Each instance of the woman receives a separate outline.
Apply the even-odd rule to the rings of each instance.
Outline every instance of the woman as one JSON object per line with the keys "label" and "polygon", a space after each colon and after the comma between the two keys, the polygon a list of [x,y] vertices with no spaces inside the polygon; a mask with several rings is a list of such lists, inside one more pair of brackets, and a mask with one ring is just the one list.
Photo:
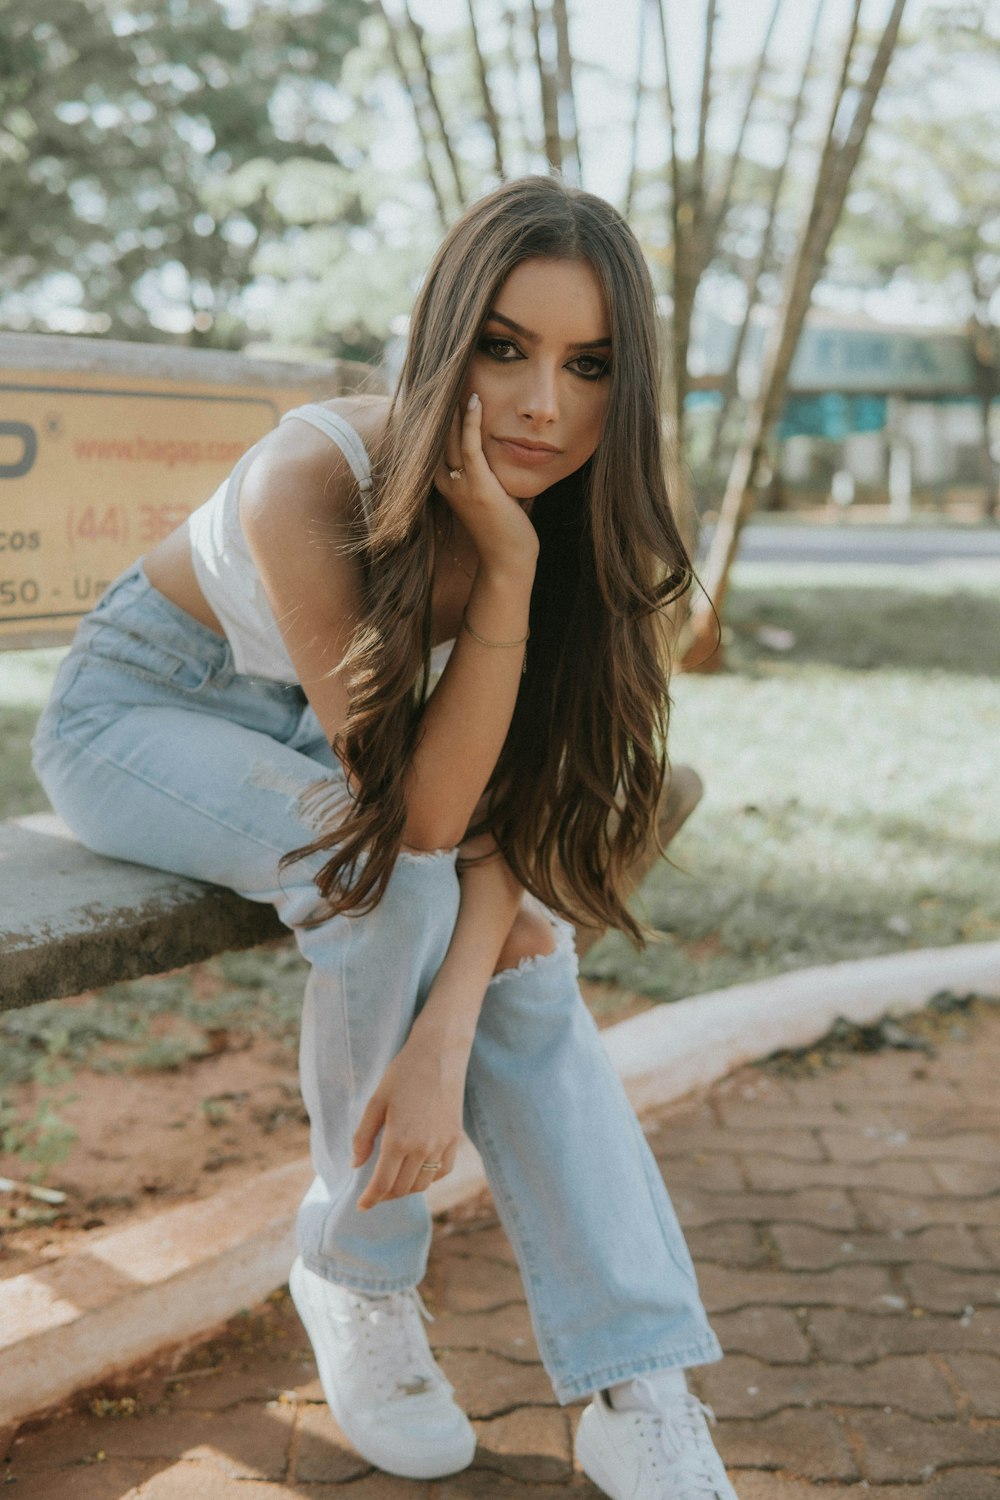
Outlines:
{"label": "woman", "polygon": [[[297,409],[250,451],[212,500],[116,581],[81,625],[35,739],[36,769],[57,810],[90,848],[218,883],[275,906],[309,963],[299,1059],[317,1177],[301,1208],[290,1290],[312,1342],[328,1403],[346,1435],[371,1463],[421,1479],[456,1472],[472,1460],[475,1436],[426,1343],[418,1294],[431,1236],[424,1189],[451,1170],[463,1125],[481,1152],[499,1213],[516,1251],[543,1360],[561,1404],[594,1394],[577,1431],[577,1459],[606,1494],[640,1500],[734,1497],[682,1368],[719,1359],[683,1238],[653,1159],[578,992],[570,919],[642,933],[624,903],[628,867],[651,829],[664,776],[668,691],[661,608],[688,585],[691,570],[664,494],[652,288],[635,237],[609,204],[539,176],[507,184],[471,208],[445,238],[418,298],[401,382],[393,401],[354,398]],[[451,642],[450,655],[431,691],[431,648]]]}

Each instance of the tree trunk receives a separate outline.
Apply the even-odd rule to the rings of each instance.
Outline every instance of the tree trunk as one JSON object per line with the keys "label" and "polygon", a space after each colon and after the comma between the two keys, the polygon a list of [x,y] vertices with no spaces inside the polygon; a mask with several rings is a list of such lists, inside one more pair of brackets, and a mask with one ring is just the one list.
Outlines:
{"label": "tree trunk", "polygon": [[438,217],[442,230],[446,230],[449,222],[449,215],[433,163],[433,138],[418,102],[418,96],[400,50],[396,24],[385,10],[380,0],[373,0],[375,10],[383,21],[395,70],[403,89],[410,101],[421,145],[424,171],[435,202]]}
{"label": "tree trunk", "polygon": [[[803,111],[808,83],[815,54],[819,28],[826,0],[816,0],[810,36],[797,90],[786,129],[783,159],[773,178],[767,206],[765,228],[754,264],[747,282],[746,307],[722,384],[722,402],[716,414],[708,461],[714,469],[720,455],[726,422],[738,389],[739,368],[754,313],[759,301],[761,282],[770,265],[779,203],[796,134]],[[772,17],[772,25],[781,1],[777,0]]]}
{"label": "tree trunk", "polygon": [[503,179],[505,175],[501,126],[491,90],[486,62],[480,43],[474,5],[474,0],[467,0],[470,36],[475,58],[485,119],[491,134],[494,152],[494,172],[498,178]]}
{"label": "tree trunk", "polygon": [[670,44],[667,29],[666,0],[657,0],[661,49],[663,53],[663,85],[670,153],[670,232],[673,256],[672,277],[673,308],[670,317],[670,357],[667,375],[667,421],[669,425],[669,480],[676,520],[688,550],[694,550],[697,536],[697,515],[691,496],[691,488],[684,456],[687,431],[684,406],[688,390],[688,349],[691,343],[691,324],[699,274],[699,246],[706,186],[697,174],[705,167],[705,136],[711,92],[711,50],[717,0],[708,0],[705,28],[705,60],[703,64],[697,161],[692,180],[686,181],[679,156],[672,82],[670,78]]}
{"label": "tree trunk", "polygon": [[562,169],[562,142],[559,127],[557,86],[546,57],[542,42],[542,23],[537,0],[530,0],[532,33],[539,84],[546,160],[557,170]]}
{"label": "tree trunk", "polygon": [[703,267],[709,263],[714,253],[719,235],[728,213],[737,171],[742,155],[747,129],[765,72],[770,44],[784,0],[773,0],[773,5],[745,101],[734,147],[728,158],[726,169],[720,188],[705,211],[705,232],[703,238]]}
{"label": "tree trunk", "polygon": [[506,39],[504,54],[506,65],[510,71],[513,106],[513,122],[509,118],[508,123],[516,123],[518,130],[517,140],[522,159],[522,171],[528,171],[532,153],[527,124],[529,112],[524,103],[522,86],[523,82],[522,61],[518,53],[519,13],[512,7],[507,7],[503,15]]}
{"label": "tree trunk", "polygon": [[424,41],[423,30],[410,12],[408,0],[402,0],[404,14],[419,57],[426,96],[436,122],[439,135],[450,167],[456,204],[459,209],[465,206],[466,197],[459,166],[440,104]]}
{"label": "tree trunk", "polygon": [[633,209],[638,177],[638,155],[642,110],[645,94],[643,63],[646,45],[647,15],[648,7],[644,0],[640,0],[638,23],[638,51],[636,63],[634,109],[631,134],[630,163],[623,214],[626,219],[630,218]]}
{"label": "tree trunk", "polygon": [[556,39],[556,63],[558,90],[558,109],[565,170],[578,184],[581,180],[582,166],[573,77],[573,60],[570,47],[569,20],[566,0],[552,0],[552,10]]}
{"label": "tree trunk", "polygon": [[816,281],[821,274],[832,234],[840,217],[850,180],[860,154],[897,37],[906,0],[895,0],[865,81],[860,88],[856,110],[842,144],[838,144],[837,126],[848,84],[861,0],[855,0],[852,20],[809,213],[786,282],[786,292],[782,311],[763,354],[760,390],[748,416],[744,439],[736,453],[702,578],[702,591],[681,634],[679,657],[686,670],[714,670],[723,664],[714,632],[716,616],[721,615],[740,533],[753,506],[755,481],[786,392],[789,371]]}

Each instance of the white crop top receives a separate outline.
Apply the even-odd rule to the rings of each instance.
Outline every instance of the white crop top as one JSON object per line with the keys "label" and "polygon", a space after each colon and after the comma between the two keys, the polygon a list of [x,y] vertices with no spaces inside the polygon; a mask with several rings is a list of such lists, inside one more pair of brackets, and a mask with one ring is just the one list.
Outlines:
{"label": "white crop top", "polygon": [[[188,523],[192,561],[196,577],[231,646],[236,672],[288,684],[297,684],[298,676],[288,652],[240,524],[238,505],[241,478],[260,443],[253,444],[207,502],[190,514]],[[371,524],[370,496],[372,481],[370,462],[362,438],[348,422],[319,404],[308,404],[285,412],[280,421],[297,418],[323,431],[344,454],[357,481],[366,523]],[[442,670],[452,643],[447,641],[432,653],[432,674]]]}

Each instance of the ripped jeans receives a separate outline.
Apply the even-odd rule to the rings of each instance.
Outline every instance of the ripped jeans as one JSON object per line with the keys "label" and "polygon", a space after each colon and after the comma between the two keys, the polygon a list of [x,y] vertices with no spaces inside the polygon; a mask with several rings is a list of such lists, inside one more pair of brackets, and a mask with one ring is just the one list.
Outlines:
{"label": "ripped jeans", "polygon": [[[343,772],[300,689],[235,673],[230,646],[150,586],[139,562],[119,576],[80,626],[33,739],[34,766],[53,806],[82,842],[95,851],[228,886],[252,900],[273,903],[308,963],[300,1046],[301,1085],[310,1120],[315,1179],[300,1209],[297,1228],[301,1254],[313,1271],[356,1290],[376,1293],[414,1287],[425,1273],[432,1226],[425,1196],[414,1193],[358,1213],[355,1205],[374,1168],[377,1150],[361,1170],[350,1169],[351,1140],[368,1099],[403,1043],[447,950],[460,901],[454,854],[400,855],[381,904],[363,918],[339,916],[313,928],[301,924],[318,909],[312,877],[328,856],[322,852],[278,871],[278,856],[307,842],[347,792]],[[722,1356],[701,1303],[687,1247],[652,1154],[579,992],[571,929],[555,917],[556,951],[493,976],[486,993],[467,1074],[464,1126],[482,1156],[497,1210],[517,1256],[541,1356],[561,1404],[652,1369],[708,1363]]]}

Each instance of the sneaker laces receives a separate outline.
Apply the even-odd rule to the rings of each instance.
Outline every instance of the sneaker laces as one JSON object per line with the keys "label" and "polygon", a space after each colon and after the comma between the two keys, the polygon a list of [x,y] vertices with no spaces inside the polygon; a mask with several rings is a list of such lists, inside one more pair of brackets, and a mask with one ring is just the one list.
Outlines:
{"label": "sneaker laces", "polygon": [[416,1289],[379,1296],[351,1295],[348,1312],[337,1314],[339,1320],[353,1325],[367,1370],[379,1396],[389,1400],[421,1395],[448,1384],[431,1354],[421,1322],[421,1317],[430,1323],[434,1320]]}
{"label": "sneaker laces", "polygon": [[[724,1496],[731,1493],[722,1463],[709,1432],[706,1419],[714,1425],[716,1421],[714,1411],[690,1392],[667,1395],[639,1375],[634,1382],[638,1394],[644,1395],[650,1405],[636,1411],[648,1433],[655,1457],[665,1459],[672,1493],[682,1493],[685,1500],[724,1500]],[[684,1484],[683,1492],[676,1489],[679,1484]]]}

